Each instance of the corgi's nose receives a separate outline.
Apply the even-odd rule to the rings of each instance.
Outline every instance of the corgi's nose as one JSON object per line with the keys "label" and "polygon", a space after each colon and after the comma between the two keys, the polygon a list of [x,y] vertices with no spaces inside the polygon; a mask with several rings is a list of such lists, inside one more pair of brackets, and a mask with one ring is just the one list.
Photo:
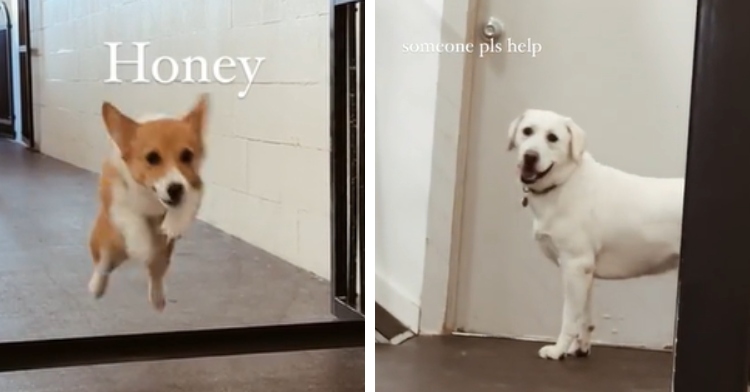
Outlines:
{"label": "corgi's nose", "polygon": [[185,190],[183,185],[179,183],[171,183],[167,188],[167,193],[172,203],[176,204],[180,202],[184,194],[184,190]]}

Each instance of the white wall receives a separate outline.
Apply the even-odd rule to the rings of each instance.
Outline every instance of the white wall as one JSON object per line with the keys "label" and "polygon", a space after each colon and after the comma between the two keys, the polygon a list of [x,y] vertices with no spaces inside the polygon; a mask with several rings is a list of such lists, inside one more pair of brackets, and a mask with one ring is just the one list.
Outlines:
{"label": "white wall", "polygon": [[427,213],[431,173],[433,140],[435,125],[438,71],[438,53],[403,53],[403,44],[439,42],[441,33],[443,0],[416,0],[407,2],[395,0],[379,0],[375,3],[376,21],[376,118],[376,299],[379,303],[412,329],[418,330],[426,243]]}
{"label": "white wall", "polygon": [[[200,92],[211,93],[208,144],[208,160],[206,164],[207,195],[199,218],[322,277],[329,276],[329,81],[328,77],[329,39],[328,0],[253,1],[249,0],[95,0],[31,0],[30,11],[33,46],[39,48],[41,55],[33,59],[35,100],[34,115],[42,152],[86,169],[98,171],[109,145],[99,114],[102,100],[110,100],[130,115],[156,111],[178,114],[188,110]],[[248,96],[241,100],[236,95],[247,83],[240,73],[236,84],[103,84],[109,76],[109,53],[104,41],[125,41],[119,56],[134,58],[133,41],[151,41],[146,53],[147,67],[158,56],[166,55],[180,59],[190,56],[203,56],[212,62],[220,56],[266,57]],[[121,78],[136,76],[134,67],[120,69]]]}

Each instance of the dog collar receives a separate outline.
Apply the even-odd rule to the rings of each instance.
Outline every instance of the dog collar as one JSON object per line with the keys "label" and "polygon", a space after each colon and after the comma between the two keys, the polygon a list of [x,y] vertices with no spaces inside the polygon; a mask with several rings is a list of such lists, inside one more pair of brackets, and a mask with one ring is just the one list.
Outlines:
{"label": "dog collar", "polygon": [[[535,190],[526,186],[523,187],[523,192],[526,194],[531,193],[531,194],[539,196],[544,195],[548,193],[557,188],[557,184],[553,184],[546,188],[539,190]],[[527,207],[528,203],[528,197],[529,196],[525,195],[522,200],[522,205],[523,207]]]}

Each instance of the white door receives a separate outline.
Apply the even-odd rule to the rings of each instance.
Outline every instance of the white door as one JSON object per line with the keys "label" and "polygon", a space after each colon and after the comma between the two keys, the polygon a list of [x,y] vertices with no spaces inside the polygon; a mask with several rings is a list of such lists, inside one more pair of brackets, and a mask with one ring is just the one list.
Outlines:
{"label": "white door", "polygon": [[[688,126],[696,0],[646,0],[620,1],[574,0],[481,0],[477,27],[493,16],[505,24],[505,34],[499,41],[530,42],[542,45],[538,54],[501,52],[477,58],[474,74],[468,164],[463,222],[456,326],[462,331],[499,336],[550,339],[558,335],[562,310],[561,283],[557,268],[543,257],[531,237],[531,214],[521,206],[522,189],[514,174],[514,154],[506,152],[508,124],[526,108],[550,109],[572,117],[587,133],[587,148],[600,161],[638,174],[660,176],[684,176]],[[675,315],[676,273],[621,282],[597,281],[594,288],[595,341],[628,346],[642,346],[659,349],[671,345]],[[475,45],[485,41],[480,34]]]}

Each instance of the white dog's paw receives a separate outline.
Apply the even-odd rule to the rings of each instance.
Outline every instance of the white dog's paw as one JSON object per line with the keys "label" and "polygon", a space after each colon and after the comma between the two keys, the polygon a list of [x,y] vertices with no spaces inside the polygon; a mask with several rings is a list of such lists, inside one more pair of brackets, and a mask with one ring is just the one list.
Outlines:
{"label": "white dog's paw", "polygon": [[580,358],[587,357],[591,354],[591,344],[589,340],[580,339],[576,339],[567,352],[568,356],[576,357]]}
{"label": "white dog's paw", "polygon": [[564,360],[566,356],[565,350],[562,349],[555,345],[548,345],[541,348],[538,353],[539,356],[544,359],[555,360]]}
{"label": "white dog's paw", "polygon": [[108,280],[108,276],[95,272],[92,276],[89,282],[88,287],[90,293],[97,299],[101,298],[105,292]]}
{"label": "white dog's paw", "polygon": [[594,325],[590,325],[583,331],[579,335],[574,341],[570,348],[568,349],[567,354],[570,356],[581,358],[590,356],[591,352],[591,335],[594,329]]}

